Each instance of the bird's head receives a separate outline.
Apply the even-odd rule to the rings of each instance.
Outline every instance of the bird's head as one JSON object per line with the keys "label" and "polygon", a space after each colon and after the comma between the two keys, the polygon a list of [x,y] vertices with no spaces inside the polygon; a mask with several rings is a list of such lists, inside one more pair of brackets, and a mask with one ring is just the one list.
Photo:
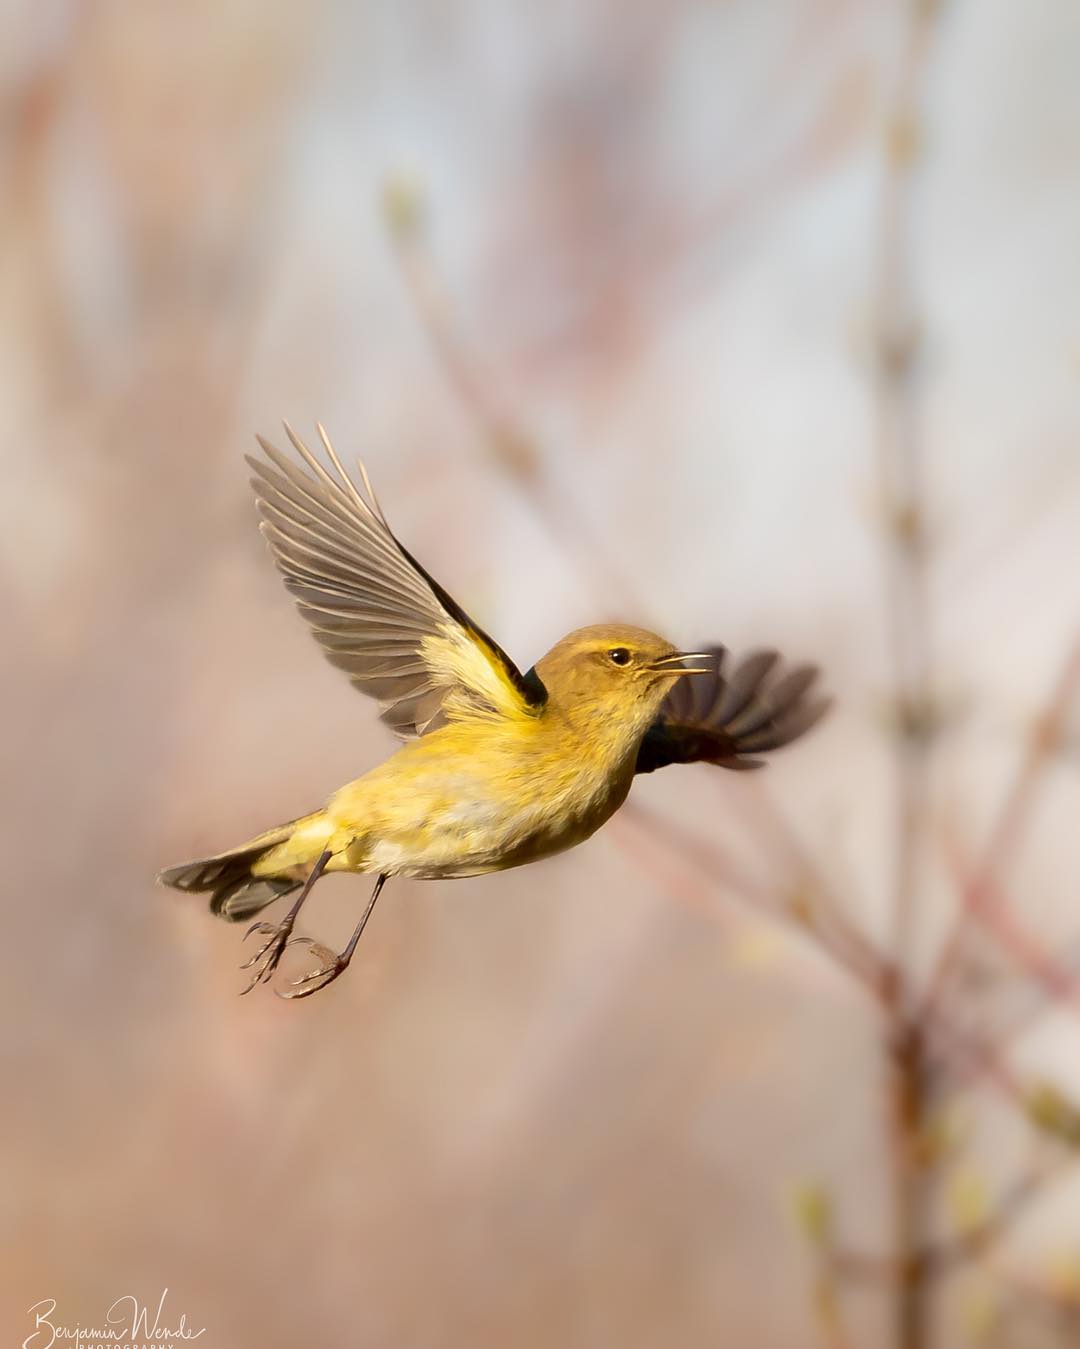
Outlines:
{"label": "bird's head", "polygon": [[706,671],[706,655],[678,651],[670,642],[642,628],[617,624],[585,627],[568,634],[537,663],[536,671],[547,690],[552,703],[568,713],[582,713],[611,719],[630,733],[648,728],[673,684],[685,675]]}

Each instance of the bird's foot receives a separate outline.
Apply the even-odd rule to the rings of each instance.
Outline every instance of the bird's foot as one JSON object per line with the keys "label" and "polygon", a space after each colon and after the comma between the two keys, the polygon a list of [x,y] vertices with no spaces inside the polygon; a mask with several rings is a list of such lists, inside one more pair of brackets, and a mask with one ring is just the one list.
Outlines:
{"label": "bird's foot", "polygon": [[281,960],[292,933],[293,923],[290,917],[278,924],[262,921],[254,923],[245,934],[245,941],[257,932],[265,936],[267,940],[252,957],[241,965],[242,970],[253,969],[254,973],[250,982],[242,991],[241,995],[249,993],[260,983],[269,981]]}
{"label": "bird's foot", "polygon": [[310,948],[310,953],[318,962],[317,968],[289,982],[285,988],[275,988],[275,993],[282,998],[291,1000],[310,996],[324,988],[341,975],[348,966],[352,953],[351,949],[344,953],[338,953],[309,937],[300,936],[287,943],[290,947],[304,945]]}

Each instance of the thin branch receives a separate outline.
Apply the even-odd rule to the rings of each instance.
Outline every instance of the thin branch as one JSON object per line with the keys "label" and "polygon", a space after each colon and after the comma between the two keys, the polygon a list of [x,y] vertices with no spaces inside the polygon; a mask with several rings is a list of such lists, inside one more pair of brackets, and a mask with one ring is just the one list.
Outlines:
{"label": "thin branch", "polygon": [[762,912],[789,924],[818,944],[880,1002],[886,997],[891,981],[890,971],[873,955],[860,946],[851,946],[797,893],[792,904],[778,900],[775,887],[757,880],[742,869],[715,844],[636,803],[628,802],[621,812],[684,861],[688,860],[701,872]]}
{"label": "thin branch", "polygon": [[929,1058],[928,1065],[935,1077],[942,1060],[953,1068],[948,1084],[954,1088],[968,1084],[977,1077],[984,1077],[1026,1117],[1030,1112],[1030,1091],[1017,1075],[999,1048],[981,1037],[960,1028],[950,1021],[943,1011],[939,1011],[932,1020],[922,1022],[929,1044],[935,1047],[943,1059]]}
{"label": "thin branch", "polygon": [[955,1237],[930,1248],[925,1254],[933,1274],[948,1273],[975,1259],[985,1255],[1006,1237],[1021,1218],[1074,1161],[1074,1156],[1062,1151],[1048,1162],[1030,1169],[1017,1178],[999,1199],[995,1209],[984,1218]]}
{"label": "thin branch", "polygon": [[406,290],[447,380],[470,417],[493,462],[523,491],[550,534],[568,554],[585,563],[586,574],[600,577],[603,593],[633,607],[633,587],[612,563],[605,549],[597,544],[594,530],[582,515],[573,494],[558,487],[545,472],[548,460],[539,453],[534,440],[500,404],[492,391],[492,382],[480,372],[476,357],[463,340],[449,300],[423,236],[420,223],[409,218],[392,231],[396,255]]}
{"label": "thin branch", "polygon": [[894,1257],[843,1249],[834,1250],[832,1257],[838,1277],[855,1282],[883,1282],[900,1283],[910,1278],[916,1268],[929,1278],[938,1279],[985,1255],[1008,1234],[1016,1223],[1045,1192],[1050,1183],[1059,1178],[1075,1159],[1071,1154],[1061,1153],[1052,1160],[1024,1172],[999,1199],[994,1209],[982,1219],[954,1237],[927,1245],[910,1256],[908,1265],[904,1265]]}
{"label": "thin branch", "polygon": [[915,902],[923,853],[930,739],[933,726],[930,691],[931,627],[926,561],[928,531],[917,382],[921,335],[913,307],[911,276],[911,183],[918,138],[918,111],[934,6],[918,0],[912,6],[906,41],[887,127],[883,190],[879,204],[874,309],[873,396],[879,492],[886,519],[884,575],[894,685],[896,816],[892,911],[894,956],[903,975],[909,964]]}
{"label": "thin branch", "polygon": [[[1080,1295],[1071,1281],[1058,1284],[1044,1275],[1034,1275],[1022,1271],[1005,1269],[1000,1272],[1013,1293],[1022,1299],[1029,1311],[1038,1310],[1058,1328],[1069,1334],[1080,1324]],[[1075,1344],[1075,1339],[1070,1335],[1069,1344]]]}
{"label": "thin branch", "polygon": [[777,851],[786,856],[792,869],[804,887],[805,901],[814,911],[816,927],[829,931],[836,943],[852,951],[864,967],[875,971],[875,978],[886,991],[895,984],[896,972],[892,963],[848,916],[847,908],[833,888],[814,853],[804,842],[760,774],[751,778],[746,796],[748,806],[756,801],[758,810],[745,812],[762,837],[763,849],[768,856]]}
{"label": "thin branch", "polygon": [[[651,876],[666,896],[679,902],[718,925],[722,925],[727,912],[716,904],[718,884],[737,892],[740,880],[730,872],[705,879],[700,869],[690,865],[666,842],[652,831],[649,820],[636,816],[634,806],[627,804],[609,823],[608,832],[633,862]],[[747,902],[756,902],[756,897]]]}
{"label": "thin branch", "polygon": [[895,809],[893,875],[891,902],[893,984],[890,991],[892,1068],[888,1117],[895,1258],[905,1277],[897,1284],[894,1308],[895,1349],[923,1349],[930,1333],[927,1281],[919,1256],[928,1219],[931,1179],[919,1152],[930,1088],[926,1040],[921,1022],[910,1016],[910,982],[917,901],[925,857],[931,737],[935,726],[930,694],[931,624],[927,569],[927,522],[917,365],[922,337],[914,310],[911,254],[912,180],[920,131],[919,118],[927,59],[938,5],[927,0],[910,0],[903,48],[887,121],[883,183],[878,212],[874,313],[873,397],[879,490],[888,517],[884,553],[884,584],[893,680]]}
{"label": "thin branch", "polygon": [[[990,876],[977,877],[954,831],[945,827],[942,842],[949,868],[969,908],[970,916],[992,933],[998,944],[1039,986],[1048,1000],[1033,1010],[1043,1013],[1049,1004],[1069,1006],[1074,1012],[1080,1013],[1080,972],[1067,968],[1054,958],[1043,944],[1010,911],[1001,886]],[[1034,1017],[1030,1015],[1014,1022],[1003,1034],[1011,1036],[1017,1033]]]}
{"label": "thin branch", "polygon": [[1070,709],[1080,683],[1080,639],[1077,639],[1068,653],[1045,707],[1032,726],[1018,770],[1008,789],[981,857],[964,888],[960,909],[943,944],[920,1007],[920,1014],[925,1020],[934,1014],[962,955],[972,919],[987,907],[995,878],[1003,878],[1029,824],[1048,764],[1062,741]]}
{"label": "thin branch", "polygon": [[[719,846],[632,801],[625,804],[620,814],[625,821],[614,830],[622,845],[649,868],[668,894],[682,901],[692,898],[695,909],[716,917],[707,900],[708,892],[687,875],[687,862],[713,885],[721,887],[766,916],[794,927],[825,950],[883,1005],[891,1006],[895,986],[893,968],[872,951],[846,947],[825,921],[813,919],[804,904],[778,902],[776,886],[761,882],[737,865]],[[1001,1055],[999,1048],[959,1028],[941,1012],[924,1029],[928,1044],[946,1056],[966,1083],[977,1076],[985,1077],[1026,1118],[1030,1113],[1031,1092]],[[670,866],[645,850],[624,825],[629,821],[641,835],[667,851]],[[932,1086],[936,1059],[927,1055],[924,1069]]]}

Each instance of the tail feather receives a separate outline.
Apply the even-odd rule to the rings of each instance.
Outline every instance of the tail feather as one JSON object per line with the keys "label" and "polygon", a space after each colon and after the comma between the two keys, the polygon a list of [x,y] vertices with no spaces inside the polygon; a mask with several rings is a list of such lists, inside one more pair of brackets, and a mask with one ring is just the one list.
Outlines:
{"label": "tail feather", "polygon": [[210,911],[229,921],[240,921],[257,913],[276,899],[298,888],[303,880],[288,874],[276,876],[253,876],[252,869],[272,848],[287,841],[300,821],[294,820],[226,852],[207,858],[185,862],[163,870],[158,876],[159,883],[190,893],[210,893]]}

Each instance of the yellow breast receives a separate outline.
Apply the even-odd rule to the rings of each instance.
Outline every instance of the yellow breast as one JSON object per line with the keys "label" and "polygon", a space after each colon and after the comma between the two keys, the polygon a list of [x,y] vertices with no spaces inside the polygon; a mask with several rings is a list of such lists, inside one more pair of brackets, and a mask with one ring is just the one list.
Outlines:
{"label": "yellow breast", "polygon": [[633,758],[614,758],[603,737],[579,737],[562,721],[541,718],[524,725],[493,720],[449,725],[406,745],[384,764],[337,792],[327,807],[336,835],[330,846],[343,854],[340,865],[350,869],[429,877],[464,876],[516,866],[571,847],[591,835],[625,799],[632,778]]}

